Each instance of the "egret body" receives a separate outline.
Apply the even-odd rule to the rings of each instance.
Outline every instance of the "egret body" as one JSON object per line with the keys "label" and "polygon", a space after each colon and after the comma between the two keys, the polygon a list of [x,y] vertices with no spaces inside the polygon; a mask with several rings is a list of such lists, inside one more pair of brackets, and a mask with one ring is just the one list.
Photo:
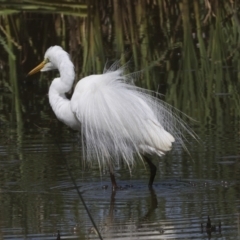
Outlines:
{"label": "egret body", "polygon": [[138,87],[134,85],[134,74],[124,74],[124,67],[119,68],[117,64],[113,64],[109,69],[105,69],[103,74],[91,75],[80,80],[77,84],[70,101],[64,94],[72,88],[75,76],[74,67],[67,53],[59,46],[53,46],[46,51],[43,62],[27,74],[30,75],[40,71],[46,71],[58,69],[60,73],[60,77],[53,80],[50,86],[48,95],[51,106],[57,118],[70,127],[81,132],[84,157],[87,161],[97,160],[101,168],[106,165],[109,167],[113,188],[117,187],[113,171],[113,167],[115,162],[122,160],[131,168],[134,164],[136,158],[144,159],[148,164],[150,168],[150,174],[149,186],[152,186],[156,172],[156,168],[148,156],[154,154],[161,156],[172,149],[172,145],[176,137],[182,144],[182,130],[188,130],[186,125],[173,110],[173,108],[152,95],[150,91]]}

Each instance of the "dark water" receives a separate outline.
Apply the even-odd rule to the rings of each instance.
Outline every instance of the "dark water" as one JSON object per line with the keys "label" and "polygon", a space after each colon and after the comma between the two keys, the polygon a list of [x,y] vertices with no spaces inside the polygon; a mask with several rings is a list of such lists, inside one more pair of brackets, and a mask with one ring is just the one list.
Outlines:
{"label": "dark water", "polygon": [[[239,138],[237,131],[229,131],[227,126],[223,129],[204,127],[194,129],[202,137],[199,143],[189,140],[188,146],[191,157],[176,145],[172,152],[162,159],[155,159],[158,170],[153,190],[149,190],[147,186],[148,178],[148,171],[142,164],[138,164],[131,174],[126,167],[120,167],[116,169],[117,183],[123,187],[112,196],[109,176],[106,170],[101,176],[97,165],[90,169],[82,169],[78,135],[56,121],[49,106],[40,118],[36,118],[39,114],[34,113],[25,120],[30,122],[28,128],[20,128],[14,120],[11,125],[2,122],[0,145],[0,192],[0,233],[1,239],[56,239],[58,229],[62,239],[98,239],[70,177],[66,163],[67,162],[72,173],[91,213],[104,239],[240,239],[240,186]],[[208,216],[217,228],[209,232],[205,228]],[[50,115],[50,120],[43,115]]]}

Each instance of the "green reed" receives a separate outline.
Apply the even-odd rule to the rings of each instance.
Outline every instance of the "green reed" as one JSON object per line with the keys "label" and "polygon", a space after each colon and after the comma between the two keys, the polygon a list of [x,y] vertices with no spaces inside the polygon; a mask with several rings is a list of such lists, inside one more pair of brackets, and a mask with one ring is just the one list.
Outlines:
{"label": "green reed", "polygon": [[[232,80],[237,78],[240,61],[238,52],[240,27],[239,20],[239,8],[230,1],[215,0],[210,2],[201,0],[196,1],[182,0],[174,3],[169,0],[147,1],[143,0],[129,1],[90,1],[86,4],[82,1],[60,1],[56,2],[28,0],[20,1],[1,1],[0,34],[0,42],[2,50],[12,58],[20,54],[28,60],[29,53],[35,56],[35,61],[39,62],[48,46],[57,44],[61,45],[69,51],[75,64],[78,78],[93,73],[101,73],[106,60],[121,59],[122,64],[126,63],[130,58],[136,70],[146,69],[150,66],[156,70],[146,71],[138,84],[164,93],[167,101],[197,119],[205,114],[205,121],[213,116],[212,108],[219,109],[218,113],[221,114],[221,104],[217,94],[226,93],[231,93],[235,103],[239,102],[237,97],[233,90],[235,84]],[[4,18],[8,18],[11,36],[7,36]],[[7,43],[7,39],[14,43],[11,49]],[[229,67],[236,69],[235,73],[229,71]],[[27,45],[22,49],[24,40]]]}

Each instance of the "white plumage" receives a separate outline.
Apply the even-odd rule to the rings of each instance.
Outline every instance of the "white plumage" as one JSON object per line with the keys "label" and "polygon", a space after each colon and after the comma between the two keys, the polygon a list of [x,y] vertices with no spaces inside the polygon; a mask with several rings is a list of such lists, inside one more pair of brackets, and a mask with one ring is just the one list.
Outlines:
{"label": "white plumage", "polygon": [[43,63],[31,71],[30,75],[40,70],[45,71],[54,69],[58,69],[60,73],[60,78],[55,78],[52,83],[49,89],[49,98],[51,106],[58,119],[75,130],[80,130],[82,135],[82,142],[85,154],[84,157],[87,161],[98,160],[100,166],[109,165],[111,170],[113,161],[124,160],[129,167],[133,166],[136,155],[141,156],[147,153],[152,154],[163,155],[172,148],[172,144],[176,137],[182,144],[182,135],[181,130],[187,130],[185,123],[174,113],[173,108],[152,95],[150,91],[137,87],[133,84],[134,80],[134,74],[125,75],[124,67],[118,69],[118,64],[114,64],[102,74],[88,76],[80,80],[77,84],[73,94],[71,100],[67,99],[65,95],[72,87],[75,78],[74,67],[67,53],[60,46],[53,46],[46,51]]}

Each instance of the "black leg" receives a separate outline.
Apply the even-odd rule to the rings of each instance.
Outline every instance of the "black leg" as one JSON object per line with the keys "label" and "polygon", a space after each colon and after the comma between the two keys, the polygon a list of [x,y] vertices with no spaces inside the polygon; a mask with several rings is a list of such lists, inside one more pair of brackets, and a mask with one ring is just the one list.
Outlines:
{"label": "black leg", "polygon": [[144,156],[144,160],[148,163],[150,171],[150,175],[149,184],[148,183],[149,188],[152,188],[152,185],[156,174],[157,168],[148,157]]}
{"label": "black leg", "polygon": [[112,185],[112,189],[114,192],[117,188],[117,185],[113,171],[112,167],[110,165],[109,168],[110,176]]}

